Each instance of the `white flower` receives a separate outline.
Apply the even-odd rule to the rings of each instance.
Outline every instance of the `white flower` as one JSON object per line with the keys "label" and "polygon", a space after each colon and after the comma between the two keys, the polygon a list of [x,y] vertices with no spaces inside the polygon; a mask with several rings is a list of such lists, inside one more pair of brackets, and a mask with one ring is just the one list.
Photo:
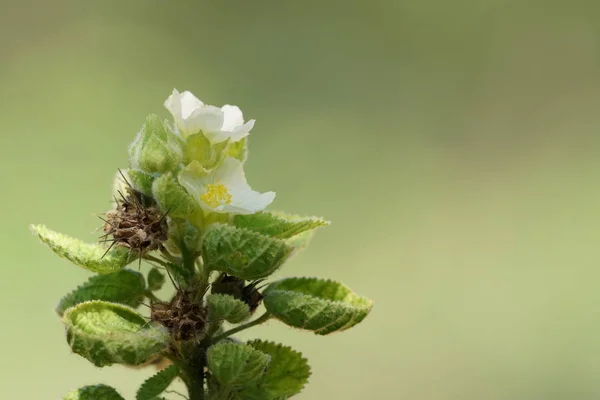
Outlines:
{"label": "white flower", "polygon": [[230,139],[234,142],[238,141],[248,135],[255,124],[255,120],[251,120],[245,123],[244,122],[242,111],[236,106],[232,105],[225,105],[220,108],[205,104],[188,91],[181,93],[174,89],[172,93],[165,102],[164,105],[172,115],[181,133],[186,137],[201,132],[214,144]]}
{"label": "white flower", "polygon": [[199,203],[203,210],[210,212],[238,214],[253,214],[266,208],[275,198],[275,192],[259,193],[251,189],[247,182],[242,163],[234,158],[228,156],[218,168],[205,175],[194,173],[193,168],[184,169],[179,176],[179,182]]}

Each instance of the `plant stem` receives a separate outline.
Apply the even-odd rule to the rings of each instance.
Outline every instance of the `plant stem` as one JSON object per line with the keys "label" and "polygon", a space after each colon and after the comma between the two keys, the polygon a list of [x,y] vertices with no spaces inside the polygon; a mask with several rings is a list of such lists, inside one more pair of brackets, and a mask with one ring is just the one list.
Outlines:
{"label": "plant stem", "polygon": [[146,297],[155,302],[161,302],[161,301],[151,290],[147,289],[144,294],[145,294]]}
{"label": "plant stem", "polygon": [[[196,348],[197,352],[192,351],[193,356],[182,359],[178,359],[174,361],[179,367],[181,372],[180,377],[187,388],[189,400],[204,400],[205,396],[204,383],[204,370],[206,363],[205,357],[203,356],[204,351]],[[184,349],[187,353],[190,349]]]}
{"label": "plant stem", "polygon": [[272,315],[267,311],[263,315],[252,321],[238,326],[237,327],[225,332],[220,335],[213,338],[211,342],[216,343],[221,340],[231,335],[241,331],[263,323],[270,319]]}
{"label": "plant stem", "polygon": [[144,258],[144,260],[154,262],[166,268],[169,268],[170,264],[160,259],[149,255],[145,255]]}
{"label": "plant stem", "polygon": [[192,380],[188,385],[188,390],[189,400],[204,400],[205,394],[203,381],[201,379],[200,381],[196,380]]}
{"label": "plant stem", "polygon": [[179,247],[181,254],[181,259],[183,268],[189,273],[193,275],[195,272],[195,266],[196,258],[195,254],[188,249],[183,238],[180,241]]}

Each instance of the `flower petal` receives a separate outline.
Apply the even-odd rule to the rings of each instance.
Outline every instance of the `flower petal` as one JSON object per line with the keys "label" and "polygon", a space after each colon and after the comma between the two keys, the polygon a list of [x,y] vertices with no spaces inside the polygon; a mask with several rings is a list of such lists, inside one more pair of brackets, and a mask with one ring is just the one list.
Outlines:
{"label": "flower petal", "polygon": [[182,113],[180,97],[180,93],[174,88],[172,94],[168,97],[164,103],[164,107],[169,111],[177,123],[183,120]]}
{"label": "flower petal", "polygon": [[224,211],[234,214],[253,214],[263,210],[274,201],[276,196],[275,192],[270,192],[260,193],[253,190],[248,186],[245,190],[230,190],[230,194],[232,195],[232,199],[231,203],[222,206]]}
{"label": "flower petal", "polygon": [[203,167],[196,161],[193,161],[192,163],[182,170],[178,177],[179,182],[196,201],[200,202],[200,197],[206,193],[206,183],[210,183],[207,178],[207,176],[202,174]]}
{"label": "flower petal", "polygon": [[181,114],[183,119],[187,119],[194,111],[203,107],[205,104],[189,91],[186,91],[180,94]]}
{"label": "flower petal", "polygon": [[165,108],[171,113],[177,124],[179,124],[187,118],[195,110],[202,107],[203,103],[192,94],[191,92],[187,91],[180,93],[174,88],[172,93],[164,103]]}
{"label": "flower petal", "polygon": [[[228,156],[217,169],[204,176],[200,170],[191,166],[186,167],[179,175],[179,182],[196,200],[205,211],[212,212],[238,214],[252,214],[262,210],[268,206],[275,198],[275,192],[260,193],[251,189],[247,182],[244,172],[242,163],[238,160]],[[207,184],[208,185],[223,185],[227,191],[226,193],[231,196],[229,202],[216,205],[212,205],[202,200],[202,196],[208,192]]]}
{"label": "flower petal", "polygon": [[246,123],[242,125],[237,127],[231,132],[230,132],[229,136],[232,142],[235,142],[240,140],[249,135],[249,134],[255,123],[255,120],[251,120]]}
{"label": "flower petal", "polygon": [[245,175],[242,162],[239,160],[232,157],[226,157],[218,168],[214,172],[214,180],[222,183],[228,187],[249,187]]}
{"label": "flower petal", "polygon": [[232,105],[224,105],[221,109],[224,115],[224,120],[223,124],[221,128],[224,131],[233,131],[237,127],[243,125],[244,121],[243,118],[243,114],[239,107]]}
{"label": "flower petal", "polygon": [[217,107],[206,105],[193,111],[191,115],[184,121],[183,129],[188,136],[202,131],[209,140],[214,144],[227,139],[227,137],[222,139],[220,134],[220,128],[223,123],[223,112]]}

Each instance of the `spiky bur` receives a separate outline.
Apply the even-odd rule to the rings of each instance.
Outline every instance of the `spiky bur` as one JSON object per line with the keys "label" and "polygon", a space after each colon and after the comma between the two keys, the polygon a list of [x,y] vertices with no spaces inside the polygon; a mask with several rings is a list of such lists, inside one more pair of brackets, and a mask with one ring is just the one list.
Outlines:
{"label": "spiky bur", "polygon": [[154,199],[133,188],[128,184],[125,194],[119,191],[116,199],[116,209],[107,212],[103,218],[105,235],[101,238],[112,244],[108,247],[116,246],[123,247],[129,250],[131,254],[141,258],[144,253],[158,249],[168,238],[168,226],[165,212],[161,211]]}
{"label": "spiky bur", "polygon": [[[136,396],[137,400],[164,399],[171,383],[179,378],[188,388],[188,400],[271,400],[286,399],[300,392],[311,375],[307,360],[298,352],[284,345],[256,340],[244,343],[234,337],[236,333],[273,319],[321,335],[346,330],[363,320],[371,309],[373,302],[356,294],[339,282],[314,278],[291,278],[265,283],[291,257],[307,245],[314,231],[330,224],[322,219],[262,211],[274,199],[274,192],[260,193],[251,190],[242,167],[247,157],[247,137],[254,121],[244,123],[241,111],[234,106],[219,108],[206,106],[188,92],[181,94],[175,91],[165,104],[174,117],[174,123],[165,122],[155,115],[149,116],[129,150],[131,169],[119,175],[115,208],[104,215],[104,241],[111,245],[89,244],[37,225],[31,229],[56,254],[96,274],[62,299],[56,308],[66,327],[67,341],[73,351],[99,367],[120,364],[159,371],[143,383]],[[67,395],[66,399],[94,400],[123,399],[116,390],[104,385],[84,387]],[[150,262],[152,266],[144,280],[143,269],[136,271],[124,268],[136,258]],[[171,281],[175,290],[172,296],[163,299],[164,283]],[[138,313],[137,307],[150,304],[150,317]],[[267,311],[253,318],[260,307]]]}
{"label": "spiky bur", "polygon": [[172,339],[177,342],[193,340],[200,340],[205,335],[207,324],[207,311],[201,300],[199,301],[193,299],[194,293],[179,289],[170,302],[167,303],[159,302],[151,304],[151,320],[155,321],[167,328]]}

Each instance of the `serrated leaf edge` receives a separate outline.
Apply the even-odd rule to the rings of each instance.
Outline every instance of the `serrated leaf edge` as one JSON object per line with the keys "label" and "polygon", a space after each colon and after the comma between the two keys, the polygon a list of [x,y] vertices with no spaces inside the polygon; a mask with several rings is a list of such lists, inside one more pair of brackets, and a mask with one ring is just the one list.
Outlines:
{"label": "serrated leaf edge", "polygon": [[[180,372],[178,367],[173,364],[159,371],[144,381],[136,393],[136,400],[152,400],[165,391],[179,375]],[[168,375],[166,376],[168,383],[165,388],[158,393],[154,394],[149,397],[143,397],[140,393],[144,390],[150,385],[154,384],[153,380],[160,378],[163,375]]]}

